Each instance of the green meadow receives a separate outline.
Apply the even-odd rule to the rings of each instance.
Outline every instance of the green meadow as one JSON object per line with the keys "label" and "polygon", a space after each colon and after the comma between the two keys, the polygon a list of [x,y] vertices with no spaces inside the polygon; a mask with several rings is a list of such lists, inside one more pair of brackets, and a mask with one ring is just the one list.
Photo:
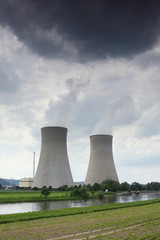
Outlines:
{"label": "green meadow", "polygon": [[76,197],[72,197],[70,196],[70,192],[59,192],[54,191],[50,192],[50,195],[46,197],[42,196],[40,191],[34,191],[36,192],[30,191],[11,191],[7,190],[9,191],[0,191],[0,203],[4,203],[19,202],[28,202],[45,201],[62,200],[77,199]]}

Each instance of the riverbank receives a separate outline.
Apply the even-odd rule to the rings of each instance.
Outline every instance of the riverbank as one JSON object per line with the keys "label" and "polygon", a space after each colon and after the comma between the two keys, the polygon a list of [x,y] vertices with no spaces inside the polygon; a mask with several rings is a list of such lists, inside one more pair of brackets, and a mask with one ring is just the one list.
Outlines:
{"label": "riverbank", "polygon": [[95,212],[102,211],[106,211],[114,209],[125,208],[139,206],[147,205],[156,203],[160,203],[160,199],[154,199],[152,200],[142,201],[123,203],[107,204],[92,206],[87,207],[83,207],[67,208],[54,210],[44,211],[30,212],[24,213],[8,214],[0,215],[0,224],[5,223],[21,221],[36,220],[34,219],[48,218],[64,216],[80,214]]}
{"label": "riverbank", "polygon": [[[54,191],[50,192],[50,195],[46,197],[42,196],[40,191],[35,191],[37,192],[31,191],[13,191],[7,190],[9,191],[0,191],[0,203],[12,203],[29,202],[39,202],[48,201],[52,201],[57,200],[55,201],[62,200],[75,200],[80,198],[78,197],[72,196],[71,197],[70,192],[60,192]],[[90,198],[96,198],[97,196],[96,192],[95,194],[91,194]]]}
{"label": "riverbank", "polygon": [[[159,208],[160,210],[160,199],[155,200],[143,201],[138,202],[114,204],[103,205],[91,207],[66,209],[57,210],[32,213],[4,215],[0,217],[1,224],[0,225],[0,235],[2,240],[15,239],[46,239],[50,240],[67,239],[129,239],[159,239],[160,225]],[[3,224],[4,220],[8,223]]]}
{"label": "riverbank", "polygon": [[27,202],[1,203],[0,206],[0,214],[7,214],[20,213],[38,211],[44,211],[60,209],[67,208],[83,207],[100,205],[104,204],[125,203],[129,202],[142,201],[154,199],[160,199],[160,192],[155,192],[157,193],[150,193],[146,194],[144,193],[128,195],[124,195],[120,196],[116,194],[112,195],[105,196],[103,199],[99,198],[98,197],[85,200],[84,199],[68,200],[63,199],[63,200],[46,201],[34,202]]}
{"label": "riverbank", "polygon": [[[0,193],[0,204],[3,203],[12,203],[31,202],[38,202],[53,201],[72,200],[85,199],[83,198],[84,197],[71,195],[71,192],[69,191],[61,191],[63,192],[57,191],[51,191],[49,195],[46,197],[42,195],[40,190],[35,191],[31,190],[30,191],[22,190],[1,190]],[[89,192],[89,199],[93,199],[98,198],[98,192]],[[114,193],[110,192],[106,193],[104,194],[106,195],[114,195]]]}
{"label": "riverbank", "polygon": [[[17,190],[19,191],[13,190],[11,190],[3,191],[1,189],[0,194],[0,204],[7,203],[16,203],[35,202],[39,202],[54,201],[73,200],[78,200],[83,199],[83,198],[79,196],[75,196],[71,195],[71,192],[67,192],[51,191],[49,196],[45,197],[41,195],[41,191],[31,191]],[[105,193],[106,196],[111,195],[116,196],[120,196],[137,195],[135,192],[130,193],[128,192],[120,192],[118,193],[109,192]],[[98,199],[98,192],[90,192],[89,195],[89,199]],[[148,193],[148,194],[159,193],[159,191],[155,192],[138,192],[138,195],[145,194]]]}

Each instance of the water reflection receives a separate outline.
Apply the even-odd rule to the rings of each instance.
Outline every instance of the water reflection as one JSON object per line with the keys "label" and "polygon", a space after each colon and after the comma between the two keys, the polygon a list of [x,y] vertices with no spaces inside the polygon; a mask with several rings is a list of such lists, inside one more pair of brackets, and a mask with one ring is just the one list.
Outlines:
{"label": "water reflection", "polygon": [[146,194],[141,194],[137,195],[133,194],[134,195],[112,196],[107,196],[103,199],[102,200],[98,199],[92,199],[85,201],[86,200],[81,200],[55,201],[41,202],[37,202],[31,203],[33,202],[25,203],[16,203],[0,204],[0,214],[7,214],[16,213],[29,212],[38,211],[51,210],[64,208],[81,207],[86,206],[90,206],[102,204],[121,203],[129,202],[146,200],[153,199],[159,199],[160,197],[160,193],[150,193]]}

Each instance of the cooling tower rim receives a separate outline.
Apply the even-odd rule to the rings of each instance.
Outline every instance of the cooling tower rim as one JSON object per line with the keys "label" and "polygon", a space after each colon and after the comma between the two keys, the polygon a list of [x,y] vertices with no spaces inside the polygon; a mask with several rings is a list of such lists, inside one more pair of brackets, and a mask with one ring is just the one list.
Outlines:
{"label": "cooling tower rim", "polygon": [[44,126],[46,127],[42,127],[41,130],[44,129],[62,129],[69,130],[65,127],[59,126]]}
{"label": "cooling tower rim", "polygon": [[91,135],[90,138],[101,137],[113,138],[113,136],[108,134],[93,134],[95,135]]}

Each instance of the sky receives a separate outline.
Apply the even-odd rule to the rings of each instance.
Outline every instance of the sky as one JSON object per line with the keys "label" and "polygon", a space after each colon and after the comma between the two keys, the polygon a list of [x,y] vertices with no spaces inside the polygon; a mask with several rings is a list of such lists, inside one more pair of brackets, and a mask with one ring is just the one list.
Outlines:
{"label": "sky", "polygon": [[89,160],[90,150],[90,136],[96,134],[113,134],[113,155],[119,181],[146,183],[153,181],[160,181],[160,74],[160,0],[147,0],[143,1],[135,0],[21,0],[2,0],[0,4],[0,178],[12,178],[17,179],[33,176],[33,152],[35,152],[36,168],[39,160],[41,145],[41,128],[47,126],[60,126],[68,128],[67,139],[67,145],[69,161],[74,181],[85,181]]}

